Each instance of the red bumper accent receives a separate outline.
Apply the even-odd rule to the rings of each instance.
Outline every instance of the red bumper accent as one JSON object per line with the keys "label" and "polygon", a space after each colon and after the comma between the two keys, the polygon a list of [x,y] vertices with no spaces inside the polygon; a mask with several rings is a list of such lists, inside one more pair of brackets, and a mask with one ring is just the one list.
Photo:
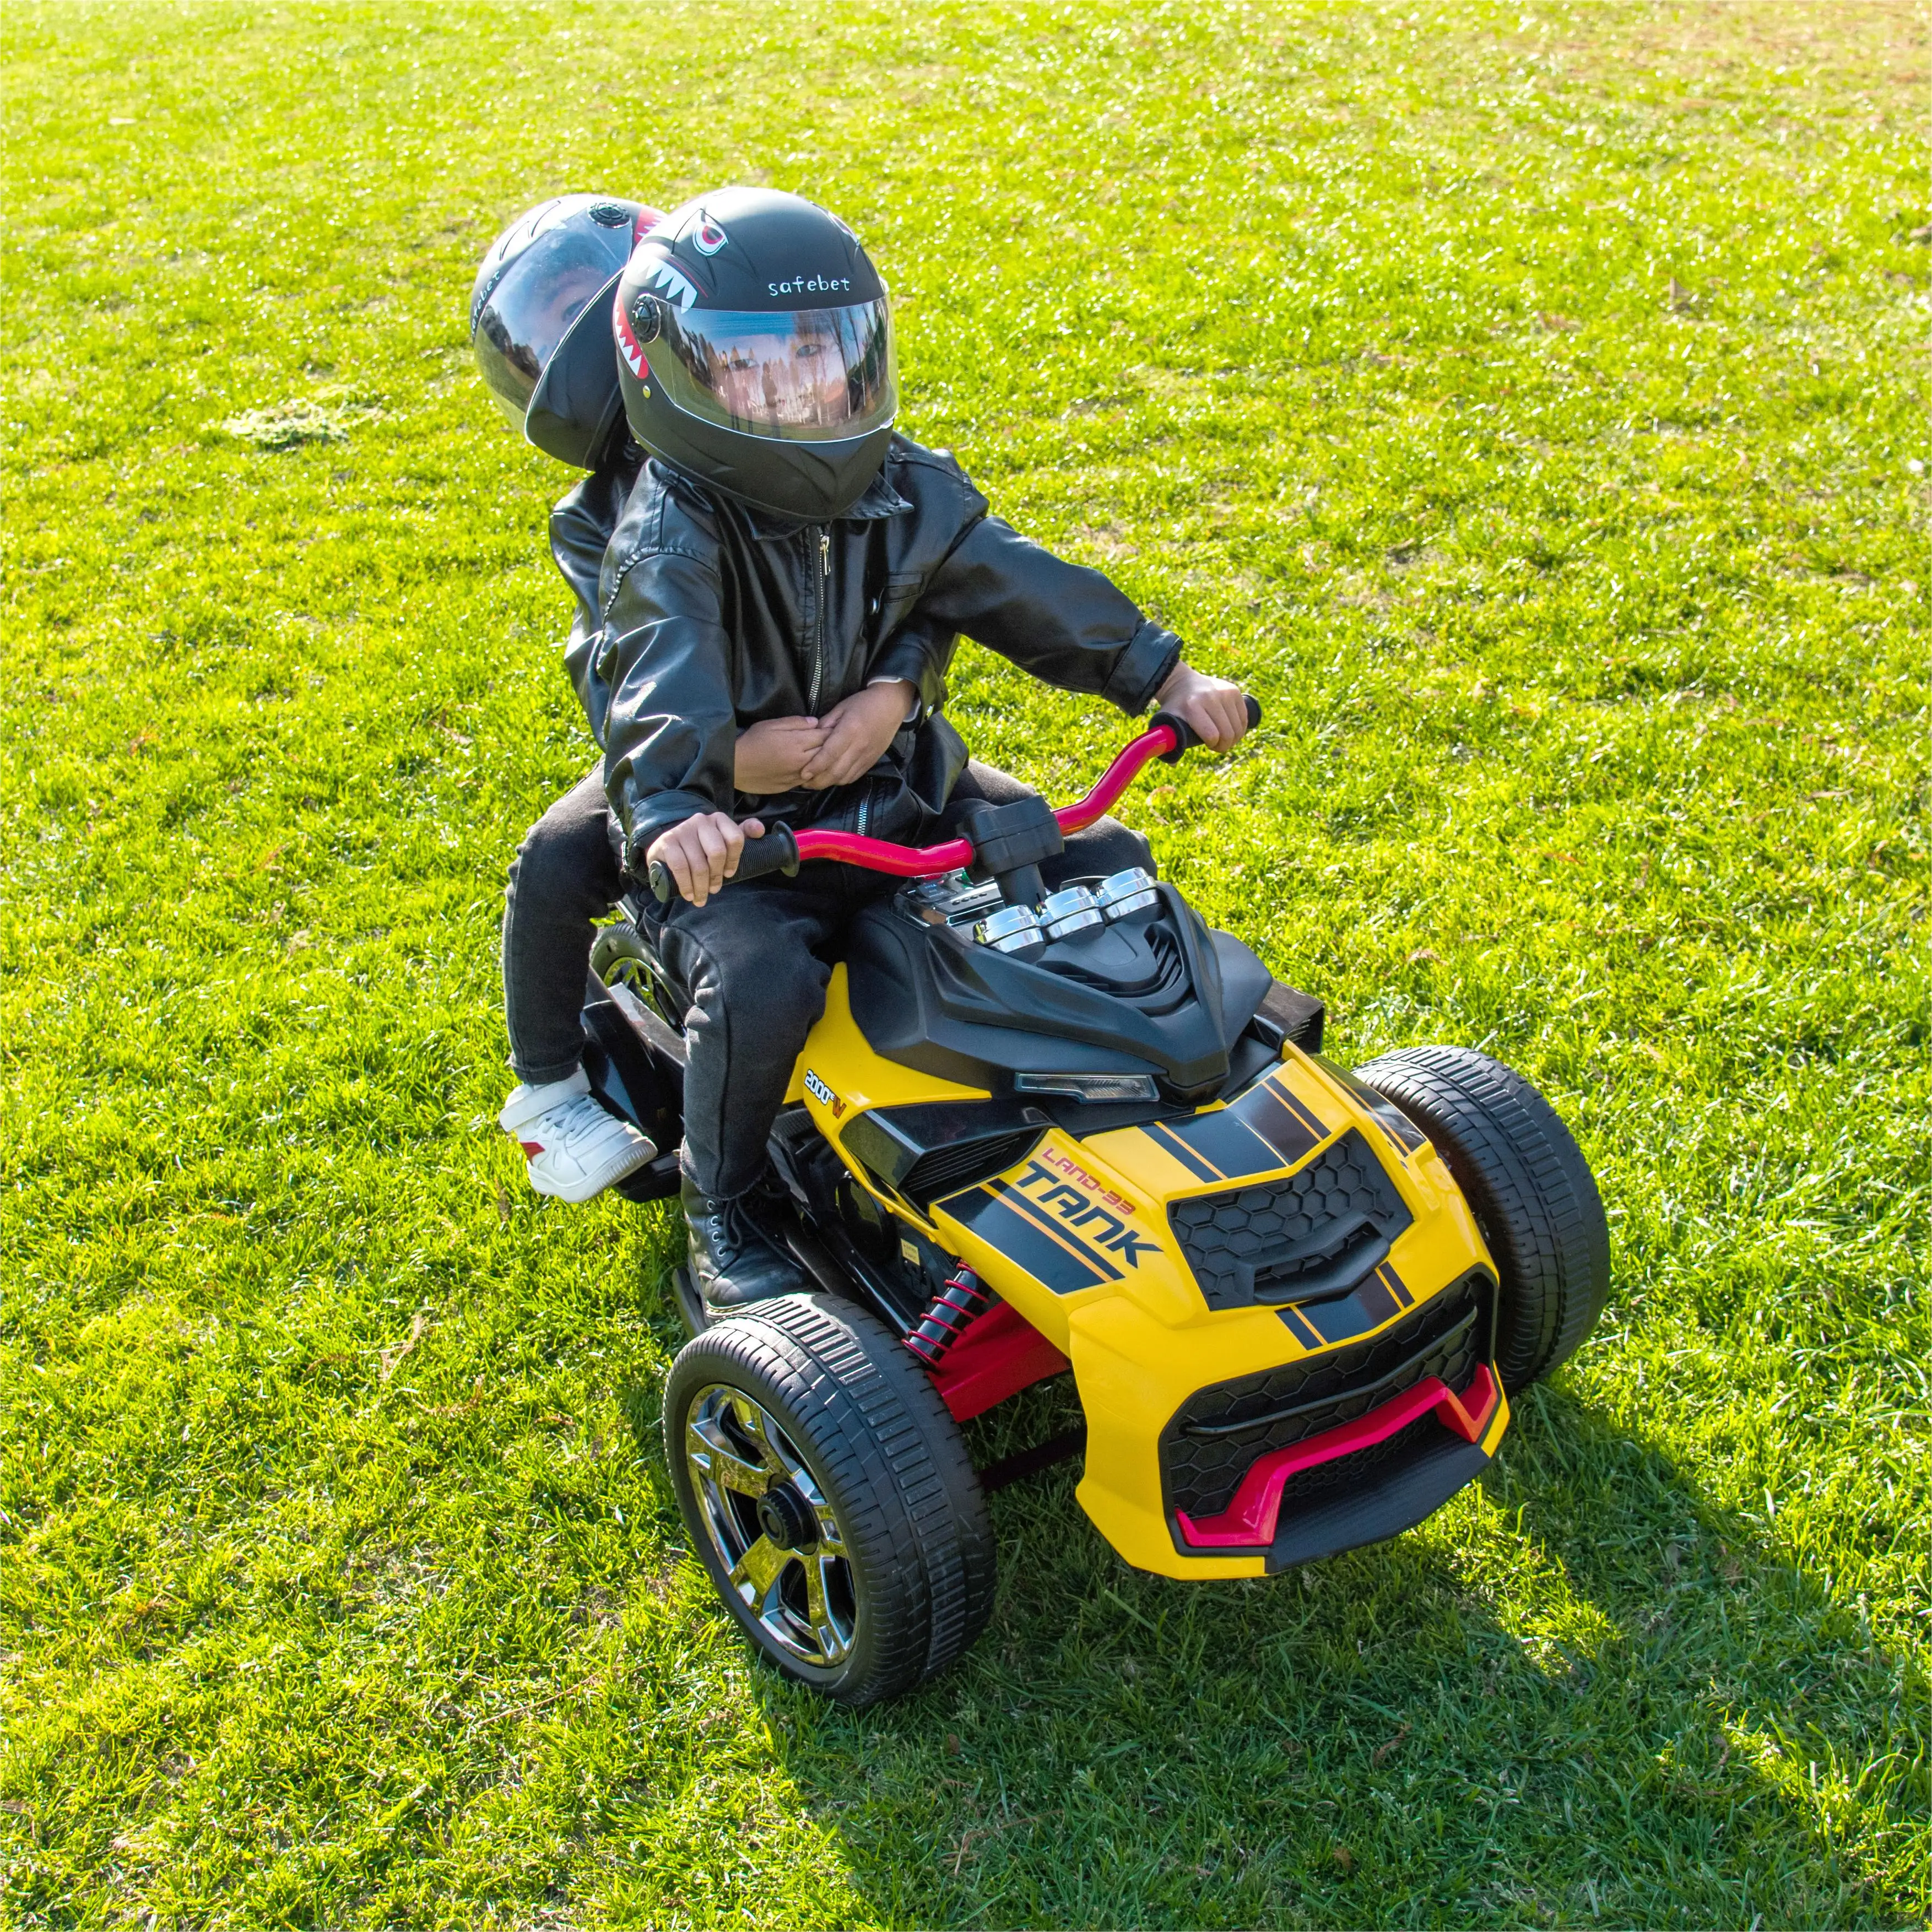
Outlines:
{"label": "red bumper accent", "polygon": [[1227,1510],[1197,1522],[1184,1512],[1175,1512],[1182,1537],[1190,1546],[1200,1550],[1247,1549],[1274,1543],[1285,1484],[1294,1474],[1379,1443],[1432,1409],[1445,1426],[1469,1443],[1478,1442],[1495,1414],[1499,1394],[1489,1367],[1483,1364],[1459,1396],[1437,1378],[1430,1377],[1357,1420],[1262,1456],[1249,1468]]}
{"label": "red bumper accent", "polygon": [[1069,1359],[1006,1304],[998,1302],[970,1323],[942,1358],[932,1378],[954,1420],[962,1421],[985,1412],[1024,1388],[1061,1372],[1070,1366]]}

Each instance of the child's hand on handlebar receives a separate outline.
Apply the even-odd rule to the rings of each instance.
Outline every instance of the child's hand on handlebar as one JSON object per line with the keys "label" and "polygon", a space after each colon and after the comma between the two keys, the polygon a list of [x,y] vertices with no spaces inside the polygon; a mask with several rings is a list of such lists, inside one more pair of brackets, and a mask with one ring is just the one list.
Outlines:
{"label": "child's hand on handlebar", "polygon": [[805,761],[801,782],[811,789],[825,789],[851,782],[866,772],[883,755],[907,720],[916,694],[910,682],[897,680],[869,686],[842,700],[823,719],[827,734],[824,744]]}
{"label": "child's hand on handlebar", "polygon": [[764,836],[763,821],[753,818],[739,823],[723,813],[695,814],[656,838],[646,850],[646,864],[662,863],[670,870],[680,892],[694,906],[700,906],[734,874],[746,838]]}
{"label": "child's hand on handlebar", "polygon": [[738,793],[763,798],[790,791],[805,784],[806,763],[824,748],[830,734],[830,723],[812,717],[795,716],[761,721],[747,728],[738,736],[734,752],[734,784]]}
{"label": "child's hand on handlebar", "polygon": [[1230,749],[1246,734],[1249,726],[1245,697],[1238,685],[1198,672],[1183,662],[1178,663],[1156,694],[1156,708],[1176,713],[1188,724],[1208,748],[1220,752]]}

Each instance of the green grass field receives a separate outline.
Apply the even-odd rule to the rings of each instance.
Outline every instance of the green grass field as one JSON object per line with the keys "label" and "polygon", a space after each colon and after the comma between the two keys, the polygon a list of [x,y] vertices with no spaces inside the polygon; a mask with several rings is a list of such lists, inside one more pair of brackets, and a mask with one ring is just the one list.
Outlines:
{"label": "green grass field", "polygon": [[[10,1926],[1922,1925],[1928,1902],[1926,1303],[1926,18],[1909,0],[432,8],[14,2],[5,11],[4,899],[0,899],[2,1922]],[[476,259],[519,207],[566,188],[632,191],[665,204],[728,179],[769,182],[821,200],[872,240],[900,301],[908,428],[954,449],[1023,528],[1114,572],[1220,669],[1264,698],[1268,722],[1239,755],[1173,774],[1131,808],[1202,909],[1321,993],[1350,1059],[1442,1039],[1483,1046],[1540,1082],[1575,1124],[1612,1216],[1617,1286],[1587,1348],[1517,1420],[1490,1476],[1396,1543],[1264,1585],[1180,1586],[1130,1573],[1081,1516],[1065,1470],[997,1499],[1004,1582],[994,1627],[964,1666],[915,1701],[842,1714],[752,1668],[683,1546],[651,1424],[676,1329],[660,1274],[674,1250],[663,1209],[542,1206],[493,1114],[505,1090],[495,922],[521,830],[590,757],[554,652],[567,604],[542,545],[549,500],[568,482],[487,410],[466,352],[464,305]],[[970,646],[962,650],[953,714],[983,754],[1064,796],[1124,736]],[[986,1453],[1043,1428],[1064,1393],[974,1427]]]}

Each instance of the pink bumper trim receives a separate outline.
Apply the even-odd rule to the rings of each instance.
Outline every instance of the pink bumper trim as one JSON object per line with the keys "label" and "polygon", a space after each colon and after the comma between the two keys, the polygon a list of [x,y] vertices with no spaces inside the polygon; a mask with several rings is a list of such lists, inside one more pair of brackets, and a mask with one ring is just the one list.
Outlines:
{"label": "pink bumper trim", "polygon": [[1175,1516],[1184,1540],[1192,1547],[1216,1550],[1270,1544],[1274,1540],[1284,1487],[1293,1474],[1381,1442],[1429,1410],[1455,1433],[1471,1443],[1479,1442],[1496,1411],[1498,1394],[1487,1364],[1483,1364],[1460,1397],[1438,1378],[1430,1376],[1360,1418],[1256,1459],[1225,1512],[1197,1522],[1180,1510]]}

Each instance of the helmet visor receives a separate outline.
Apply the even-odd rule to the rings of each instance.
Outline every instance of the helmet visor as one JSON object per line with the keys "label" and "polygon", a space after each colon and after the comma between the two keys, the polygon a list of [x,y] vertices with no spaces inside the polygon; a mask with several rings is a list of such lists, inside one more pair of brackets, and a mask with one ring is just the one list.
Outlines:
{"label": "helmet visor", "polygon": [[567,330],[588,304],[624,268],[632,234],[628,223],[622,226],[561,226],[539,237],[517,258],[491,290],[476,320],[473,343],[478,365],[498,405],[514,426],[521,428],[536,383]]}
{"label": "helmet visor", "polygon": [[890,424],[896,409],[896,368],[887,301],[882,299],[845,307],[769,313],[658,308],[662,333],[646,348],[652,374],[670,400],[691,415],[732,430],[769,438],[806,442],[850,440]]}

